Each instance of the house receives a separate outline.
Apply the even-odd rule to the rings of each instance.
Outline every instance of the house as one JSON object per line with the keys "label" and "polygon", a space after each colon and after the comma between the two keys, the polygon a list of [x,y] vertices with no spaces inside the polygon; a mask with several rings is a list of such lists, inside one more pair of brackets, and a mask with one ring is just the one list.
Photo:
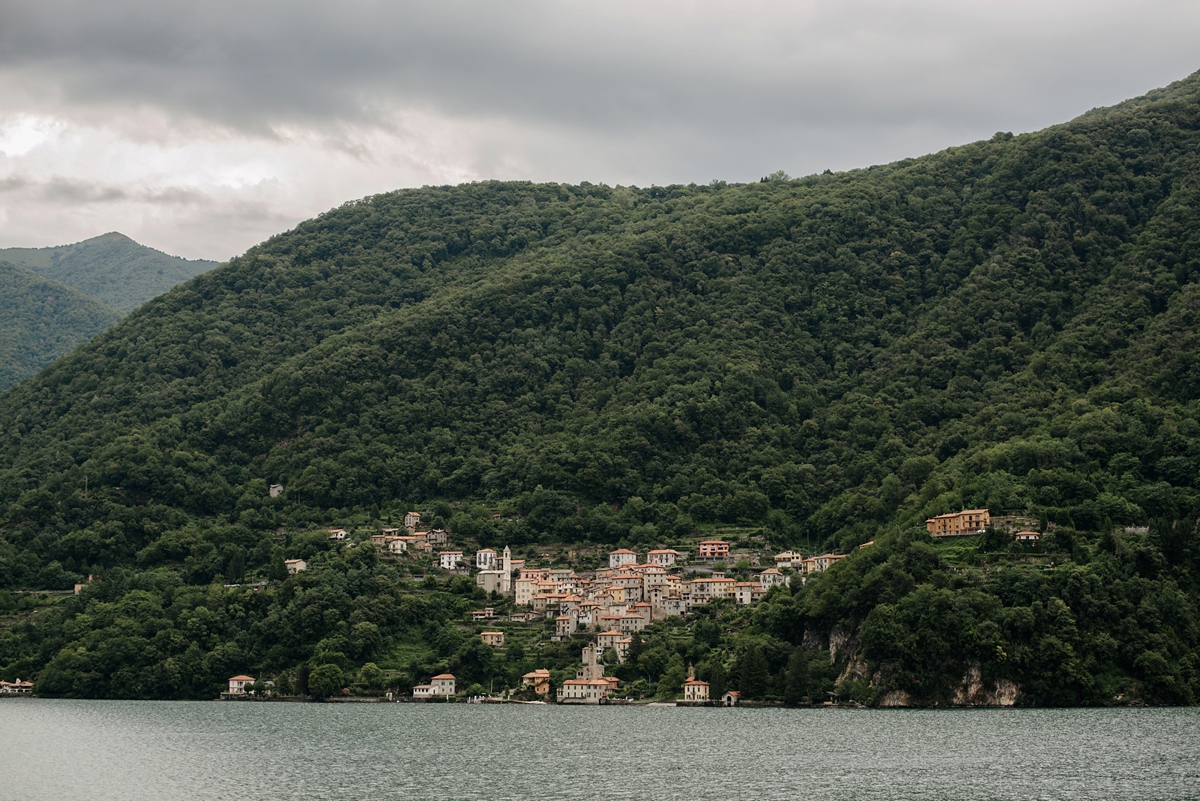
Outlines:
{"label": "house", "polygon": [[282,484],[273,484],[269,486],[269,497],[274,498],[279,497],[283,492],[284,488]]}
{"label": "house", "polygon": [[758,575],[758,580],[763,590],[768,590],[775,586],[786,586],[791,583],[788,577],[775,568],[769,568]]}
{"label": "house", "polygon": [[689,668],[689,677],[685,681],[683,686],[685,702],[706,702],[710,700],[709,696],[710,688],[709,683],[699,680],[694,677],[694,669]]}
{"label": "house", "polygon": [[430,684],[426,685],[418,685],[413,688],[413,698],[441,696],[447,697],[455,695],[455,676],[447,673],[438,675],[433,677]]}
{"label": "house", "polygon": [[811,557],[803,560],[801,571],[804,575],[826,571],[837,561],[846,558],[846,555],[830,554],[822,554],[824,555]]}
{"label": "house", "polygon": [[404,527],[411,532],[415,532],[420,523],[421,516],[420,513],[414,511],[410,511],[405,514],[404,521]]}
{"label": "house", "polygon": [[926,520],[927,528],[931,536],[938,537],[971,535],[979,533],[989,526],[991,522],[988,509],[975,509],[940,515]]}
{"label": "house", "polygon": [[548,696],[550,691],[551,675],[549,669],[537,669],[522,676],[522,686],[533,689],[538,696]]}
{"label": "house", "polygon": [[609,552],[609,568],[616,569],[628,564],[635,564],[637,561],[637,553],[631,550],[623,548]]}
{"label": "house", "polygon": [[696,579],[691,582],[691,597],[690,602],[692,606],[705,604],[714,599],[735,597],[736,579],[721,576],[712,578]]}
{"label": "house", "polygon": [[477,586],[483,589],[485,593],[504,593],[503,587],[508,583],[508,578],[502,571],[496,570],[485,570],[476,573],[476,582]]}
{"label": "house", "polygon": [[494,570],[497,564],[497,554],[495,550],[489,549],[481,549],[476,552],[476,567],[480,570]]}
{"label": "house", "polygon": [[254,677],[243,675],[239,675],[228,679],[228,694],[233,695],[243,695],[250,692],[250,687],[255,681]]}
{"label": "house", "polygon": [[427,541],[434,546],[439,546],[448,544],[449,537],[447,531],[443,529],[432,529],[427,532]]}
{"label": "house", "polygon": [[663,567],[671,567],[679,560],[682,554],[674,549],[656,549],[648,552],[647,558],[647,562],[651,564],[659,565]]}
{"label": "house", "polygon": [[0,695],[27,695],[32,693],[33,687],[33,683],[28,681],[22,681],[19,677],[13,682],[9,682],[0,680]]}
{"label": "house", "polygon": [[476,610],[472,612],[472,620],[476,622],[495,618],[495,610],[491,607],[480,610]]}
{"label": "house", "polygon": [[348,535],[345,529],[331,529],[329,532],[329,539],[335,541],[345,541]]}
{"label": "house", "polygon": [[578,618],[574,615],[559,615],[555,621],[555,639],[560,641],[569,638],[576,633],[578,626]]}
{"label": "house", "polygon": [[449,570],[455,570],[463,563],[463,551],[444,551],[439,553],[439,565],[442,569]]}
{"label": "house", "polygon": [[728,691],[721,697],[721,705],[729,707],[737,705],[740,698],[740,691]]}
{"label": "house", "polygon": [[530,605],[535,594],[536,584],[537,583],[535,579],[522,577],[512,582],[514,589],[514,601],[516,605],[525,606]]}
{"label": "house", "polygon": [[557,697],[559,703],[566,704],[598,704],[609,695],[613,687],[611,682],[603,678],[597,679],[575,679],[564,681],[558,690]]}
{"label": "house", "polygon": [[408,543],[404,538],[397,536],[387,538],[386,546],[389,553],[396,555],[406,553],[408,548]]}
{"label": "house", "polygon": [[649,619],[640,615],[636,614],[627,614],[620,617],[619,625],[622,632],[627,633],[635,632],[643,630],[649,623]]}
{"label": "house", "polygon": [[504,632],[494,631],[485,631],[480,634],[483,643],[492,647],[503,647],[505,644],[505,636]]}
{"label": "house", "polygon": [[803,560],[802,554],[788,550],[774,556],[775,568],[782,568],[787,567],[794,568],[798,568]]}
{"label": "house", "polygon": [[1024,544],[1036,544],[1040,539],[1040,535],[1038,532],[1030,531],[1019,531],[1014,536],[1015,541]]}
{"label": "house", "polygon": [[615,648],[617,642],[624,637],[621,632],[614,630],[608,630],[598,634],[596,641],[598,651],[602,654],[605,651],[611,648]]}
{"label": "house", "polygon": [[698,545],[698,559],[710,561],[720,561],[728,559],[729,553],[729,543],[722,540],[703,540]]}
{"label": "house", "polygon": [[289,560],[285,560],[284,564],[287,571],[288,575],[294,575],[307,569],[307,564],[305,560],[301,559],[293,559]]}
{"label": "house", "polygon": [[735,587],[734,596],[737,604],[742,605],[749,605],[754,602],[756,593],[761,594],[762,588],[759,582],[747,581],[749,582],[736,582]]}

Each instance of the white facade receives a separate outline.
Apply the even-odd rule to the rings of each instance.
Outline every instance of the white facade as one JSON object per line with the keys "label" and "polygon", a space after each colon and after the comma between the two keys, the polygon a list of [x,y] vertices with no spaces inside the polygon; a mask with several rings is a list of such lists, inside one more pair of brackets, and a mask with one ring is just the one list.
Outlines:
{"label": "white facade", "polygon": [[439,564],[442,569],[453,570],[459,567],[463,561],[463,553],[460,551],[444,551],[439,554]]}
{"label": "white facade", "polygon": [[637,560],[637,555],[634,551],[622,548],[609,553],[609,567],[614,570],[626,564],[636,564]]}

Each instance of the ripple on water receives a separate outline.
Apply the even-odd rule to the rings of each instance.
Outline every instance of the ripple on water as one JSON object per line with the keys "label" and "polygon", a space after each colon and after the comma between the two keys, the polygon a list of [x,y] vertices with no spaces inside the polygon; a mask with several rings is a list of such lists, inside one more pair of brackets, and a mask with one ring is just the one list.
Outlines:
{"label": "ripple on water", "polygon": [[795,799],[1174,799],[1200,799],[1200,709],[905,710],[881,711],[759,709],[429,705],[407,704],[290,704],[61,701],[22,699],[0,702],[0,801],[139,801],[143,799],[346,799],[464,800],[686,799],[692,801]]}

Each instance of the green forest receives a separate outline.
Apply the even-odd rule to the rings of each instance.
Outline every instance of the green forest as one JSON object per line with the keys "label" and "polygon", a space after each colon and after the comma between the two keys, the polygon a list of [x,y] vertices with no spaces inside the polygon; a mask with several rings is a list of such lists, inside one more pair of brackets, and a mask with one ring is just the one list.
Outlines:
{"label": "green forest", "polygon": [[218,266],[218,262],[207,260],[189,260],[173,256],[140,244],[120,233],[111,232],[73,244],[40,248],[0,248],[0,258],[27,268],[47,278],[68,285],[124,315],[180,283]]}
{"label": "green forest", "polygon": [[[1026,704],[1196,703],[1200,692],[1200,73],[1149,95],[1033,134],[1008,134],[888,165],[791,179],[779,172],[756,183],[637,187],[489,182],[399,191],[346,203],[164,294],[0,398],[0,589],[62,590],[95,576],[78,597],[0,594],[0,676],[35,676],[39,693],[84,697],[213,697],[226,677],[243,671],[300,684],[325,664],[364,686],[417,680],[440,668],[485,687],[539,666],[565,672],[579,658],[571,643],[487,652],[469,635],[465,615],[483,601],[472,583],[426,576],[328,541],[321,526],[380,528],[414,507],[439,517],[460,541],[526,549],[557,543],[650,548],[723,527],[755,532],[775,547],[851,554],[829,571],[746,609],[714,605],[701,618],[654,626],[621,671],[646,693],[668,696],[688,665],[753,699],[843,698],[874,705],[902,695],[919,704],[951,704],[968,674],[986,687],[1017,686]],[[1028,554],[995,532],[950,543],[927,537],[925,518],[974,506],[1030,518],[1046,536]],[[301,556],[315,567],[288,579],[282,560]]]}
{"label": "green forest", "polygon": [[70,245],[42,248],[0,248],[0,391],[36,373],[93,336],[118,322],[123,315],[181,282],[218,266],[216,262],[176,258],[139,244],[119,233],[111,233]]}
{"label": "green forest", "polygon": [[0,389],[6,388],[17,381],[33,375],[60,355],[68,352],[118,321],[120,314],[62,283],[47,279],[19,266],[0,260],[0,296],[4,299],[0,306]]}

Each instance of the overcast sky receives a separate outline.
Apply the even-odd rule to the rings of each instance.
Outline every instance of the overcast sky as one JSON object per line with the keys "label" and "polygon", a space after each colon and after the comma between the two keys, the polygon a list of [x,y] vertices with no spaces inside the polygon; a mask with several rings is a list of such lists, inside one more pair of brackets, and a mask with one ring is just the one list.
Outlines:
{"label": "overcast sky", "polygon": [[403,187],[497,178],[640,185],[755,179],[781,168],[794,176],[892,161],[1007,131],[1036,130],[1171,82],[1200,69],[1200,0],[996,0],[992,2],[871,0],[605,2],[305,0],[0,0],[0,246],[42,246],[72,242],[115,229],[175,255],[224,260],[269,236],[347,200]]}

